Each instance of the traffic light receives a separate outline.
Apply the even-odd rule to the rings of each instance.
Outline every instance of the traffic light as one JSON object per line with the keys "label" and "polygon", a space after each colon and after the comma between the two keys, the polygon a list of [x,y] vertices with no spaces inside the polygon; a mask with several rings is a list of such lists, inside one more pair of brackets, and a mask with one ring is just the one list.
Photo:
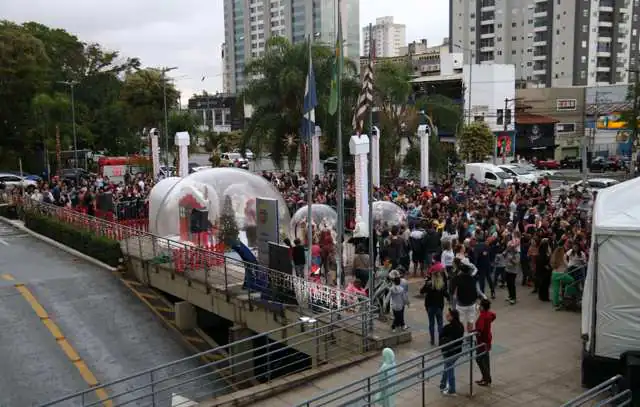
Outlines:
{"label": "traffic light", "polygon": [[505,124],[511,124],[512,119],[511,114],[511,109],[507,109],[505,113]]}

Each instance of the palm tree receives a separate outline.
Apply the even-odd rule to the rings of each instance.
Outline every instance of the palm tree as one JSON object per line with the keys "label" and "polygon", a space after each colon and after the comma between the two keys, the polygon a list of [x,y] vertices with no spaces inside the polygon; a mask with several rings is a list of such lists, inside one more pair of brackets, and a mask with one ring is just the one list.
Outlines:
{"label": "palm tree", "polygon": [[380,140],[382,166],[388,168],[392,174],[397,174],[402,163],[397,160],[400,149],[402,137],[406,137],[412,142],[419,120],[416,108],[409,103],[412,92],[410,81],[410,67],[405,64],[386,61],[376,65],[374,88],[374,105],[379,108],[380,122],[384,137]]}
{"label": "palm tree", "polygon": [[[246,103],[253,107],[253,114],[243,135],[242,150],[249,146],[258,156],[268,150],[275,165],[281,168],[283,159],[287,157],[290,169],[295,164],[301,144],[300,129],[303,116],[303,99],[309,59],[307,43],[292,44],[283,37],[273,37],[267,41],[264,55],[253,60],[247,64],[245,75],[251,78],[242,95]],[[326,139],[335,141],[336,118],[327,113],[334,56],[331,48],[321,45],[313,45],[312,52],[318,102],[315,112],[316,124],[321,126]],[[350,119],[357,97],[358,83],[355,66],[351,61],[345,60],[343,87],[343,121],[345,134],[349,134]]]}

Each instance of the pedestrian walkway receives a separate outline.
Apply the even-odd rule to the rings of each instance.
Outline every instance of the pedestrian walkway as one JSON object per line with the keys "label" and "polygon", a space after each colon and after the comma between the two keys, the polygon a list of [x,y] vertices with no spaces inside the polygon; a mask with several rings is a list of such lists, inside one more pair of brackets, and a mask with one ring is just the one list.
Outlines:
{"label": "pedestrian walkway", "polygon": [[[451,398],[442,396],[437,389],[439,380],[432,380],[427,383],[426,400],[427,405],[442,406],[480,406],[513,407],[526,405],[530,407],[558,406],[582,392],[580,385],[580,314],[553,311],[550,304],[539,302],[536,296],[530,294],[530,288],[518,286],[519,303],[512,306],[505,302],[506,293],[500,289],[493,307],[498,316],[494,326],[494,344],[492,353],[493,385],[490,389],[474,386],[474,396],[469,399],[469,364],[457,368],[459,397]],[[377,372],[381,358],[375,358],[361,363],[334,375],[317,380],[276,397],[254,404],[258,406],[282,407],[300,404],[311,398]],[[412,280],[410,286],[413,302],[407,313],[407,319],[413,333],[413,341],[395,348],[398,362],[411,358],[430,348],[427,319],[422,300],[414,297],[422,283],[418,280]],[[422,406],[420,387],[416,385],[398,394],[395,401],[398,406]],[[474,365],[474,380],[479,379],[479,372]]]}

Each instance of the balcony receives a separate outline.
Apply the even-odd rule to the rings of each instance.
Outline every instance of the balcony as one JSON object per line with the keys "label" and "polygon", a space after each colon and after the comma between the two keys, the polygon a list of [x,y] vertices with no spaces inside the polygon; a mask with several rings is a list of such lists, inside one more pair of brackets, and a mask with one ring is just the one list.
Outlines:
{"label": "balcony", "polygon": [[596,71],[599,72],[607,72],[607,73],[611,71],[611,66],[609,65],[597,65],[596,67]]}
{"label": "balcony", "polygon": [[534,14],[534,18],[546,18],[548,15],[546,8],[545,10],[539,11],[535,11]]}
{"label": "balcony", "polygon": [[534,68],[534,69],[532,72],[533,75],[536,76],[545,76],[546,74],[546,68],[537,68],[539,69]]}
{"label": "balcony", "polygon": [[534,52],[533,58],[532,56],[533,61],[544,61],[547,59],[547,55],[546,53],[542,53],[536,54]]}
{"label": "balcony", "polygon": [[546,46],[547,44],[547,39],[545,38],[541,38],[539,39],[534,39],[533,46]]}
{"label": "balcony", "polygon": [[598,7],[599,12],[613,12],[614,8],[614,3],[616,3],[612,0],[600,0]]}
{"label": "balcony", "polygon": [[490,25],[494,25],[495,23],[495,16],[494,18],[485,20],[481,20],[480,23],[481,26]]}

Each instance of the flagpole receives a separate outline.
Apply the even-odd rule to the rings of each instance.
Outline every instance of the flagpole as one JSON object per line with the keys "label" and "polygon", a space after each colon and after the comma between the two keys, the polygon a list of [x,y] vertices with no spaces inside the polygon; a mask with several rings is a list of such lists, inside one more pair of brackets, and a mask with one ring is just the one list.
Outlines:
{"label": "flagpole", "polygon": [[[311,142],[312,134],[311,109],[307,113],[307,137],[306,141],[307,179],[307,241],[308,245],[307,260],[307,266],[308,270],[307,275],[311,277],[312,266],[313,226],[312,222],[313,186],[312,162],[311,155],[312,144]],[[309,62],[311,65],[311,36],[309,36]]]}
{"label": "flagpole", "polygon": [[[343,255],[344,225],[345,223],[344,216],[344,165],[343,150],[342,127],[342,114],[341,110],[342,106],[341,96],[342,90],[342,67],[340,60],[337,82],[337,157],[337,192],[336,196],[337,204],[337,232],[336,263],[337,285],[341,289],[344,280],[342,259]],[[338,32],[342,32],[341,21],[341,1],[337,0],[338,14]],[[339,41],[339,57],[343,59],[344,43],[341,35]]]}
{"label": "flagpole", "polygon": [[[373,218],[373,160],[372,139],[374,131],[373,118],[373,103],[371,103],[369,107],[369,143],[368,166],[368,223],[369,245],[368,249],[369,255],[369,282],[368,287],[370,302],[373,298],[375,285],[374,278],[375,280],[375,232]],[[374,45],[372,34],[372,25],[370,22],[369,27],[369,65],[373,68],[373,63],[372,58],[374,54],[372,50]]]}

